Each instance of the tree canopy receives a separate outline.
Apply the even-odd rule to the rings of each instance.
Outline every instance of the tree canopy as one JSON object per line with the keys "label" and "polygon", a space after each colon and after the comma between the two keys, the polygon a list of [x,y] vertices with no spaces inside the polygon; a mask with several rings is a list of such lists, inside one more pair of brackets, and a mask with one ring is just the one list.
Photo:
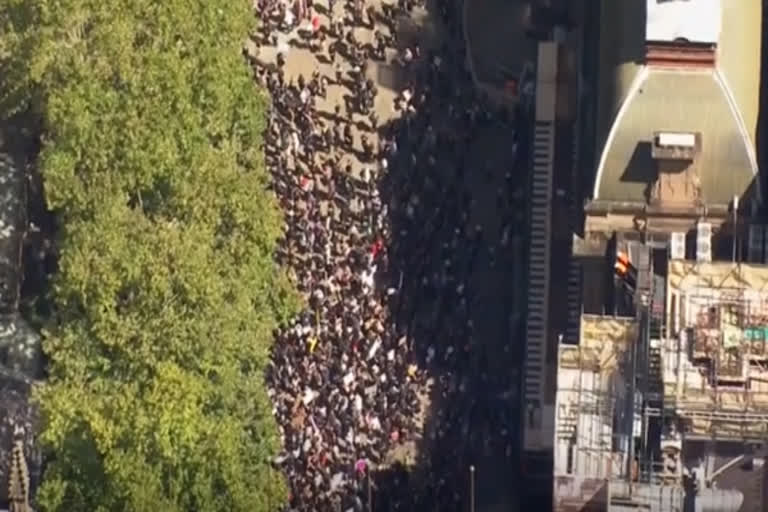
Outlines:
{"label": "tree canopy", "polygon": [[283,224],[263,166],[261,147],[266,99],[255,87],[240,51],[254,21],[249,0],[57,0],[1,0],[0,15],[0,108],[4,117],[22,111],[41,117],[43,145],[37,163],[44,180],[46,203],[59,219],[59,268],[52,293],[56,311],[44,334],[50,376],[36,395],[46,422],[40,439],[51,457],[37,501],[45,511],[275,511],[286,497],[284,482],[269,462],[280,442],[263,379],[274,328],[295,311],[298,297],[272,256]]}

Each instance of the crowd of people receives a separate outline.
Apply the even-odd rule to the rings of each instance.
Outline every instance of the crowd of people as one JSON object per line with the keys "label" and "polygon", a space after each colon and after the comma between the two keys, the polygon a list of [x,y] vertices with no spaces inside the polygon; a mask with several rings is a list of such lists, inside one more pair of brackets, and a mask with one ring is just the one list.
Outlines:
{"label": "crowd of people", "polygon": [[[505,260],[518,218],[514,207],[516,144],[510,143],[505,186],[498,188],[495,206],[500,220],[498,232],[490,233],[471,218],[477,202],[466,184],[469,172],[488,180],[499,170],[470,160],[473,133],[487,124],[508,130],[514,120],[506,110],[492,108],[476,91],[466,67],[459,2],[439,0],[437,7],[445,36],[424,50],[419,42],[399,42],[394,20],[422,7],[421,0],[398,0],[397,5],[365,5],[364,0],[353,0],[347,5],[315,5],[309,0],[291,5],[269,0],[258,1],[261,44],[279,47],[274,63],[254,59],[256,79],[271,92],[271,108],[266,136],[267,162],[288,226],[277,257],[291,272],[306,301],[306,309],[277,335],[268,380],[284,448],[275,462],[285,473],[291,489],[289,511],[367,511],[375,499],[375,510],[459,510],[468,503],[467,472],[478,450],[513,456],[514,420],[511,416],[512,373],[490,372],[490,358],[514,364],[515,354],[504,348],[497,354],[476,338],[472,276],[479,262],[492,267]],[[405,75],[391,118],[382,123],[377,108],[378,87],[369,68],[390,57]],[[298,76],[287,76],[286,64],[292,50],[279,41],[283,34],[297,34],[293,43],[316,53],[319,62],[330,63],[333,73],[323,73],[319,65]],[[394,454],[407,445],[421,453],[418,473],[411,473]],[[331,113],[317,107],[327,100],[329,87],[343,87],[347,93]],[[358,41],[354,30],[363,26],[373,32],[371,42]]]}

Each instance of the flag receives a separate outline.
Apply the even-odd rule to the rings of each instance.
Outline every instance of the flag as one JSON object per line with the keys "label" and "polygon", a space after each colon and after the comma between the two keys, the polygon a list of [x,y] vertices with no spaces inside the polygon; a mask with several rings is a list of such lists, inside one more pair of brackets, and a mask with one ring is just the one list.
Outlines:
{"label": "flag", "polygon": [[355,470],[360,473],[365,473],[367,469],[368,465],[368,461],[365,459],[359,459],[355,462],[354,466]]}
{"label": "flag", "polygon": [[384,245],[382,240],[378,239],[374,244],[373,243],[370,250],[372,258],[376,259],[376,257],[383,248]]}
{"label": "flag", "polygon": [[313,336],[308,339],[309,351],[311,353],[313,353],[318,342],[318,338]]}

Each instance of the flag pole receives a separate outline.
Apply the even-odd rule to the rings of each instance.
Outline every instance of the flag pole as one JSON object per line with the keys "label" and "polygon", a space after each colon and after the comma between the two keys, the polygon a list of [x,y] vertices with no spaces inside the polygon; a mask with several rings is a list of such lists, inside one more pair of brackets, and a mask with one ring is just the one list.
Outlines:
{"label": "flag pole", "polygon": [[475,466],[470,464],[470,508],[470,512],[475,512]]}
{"label": "flag pole", "polygon": [[371,483],[371,468],[369,463],[367,470],[367,488],[368,508],[368,512],[373,512],[372,488]]}
{"label": "flag pole", "polygon": [[732,248],[732,261],[735,263],[737,259],[738,229],[738,216],[739,196],[735,195],[733,198],[732,208],[733,212],[733,220],[732,218],[733,225]]}

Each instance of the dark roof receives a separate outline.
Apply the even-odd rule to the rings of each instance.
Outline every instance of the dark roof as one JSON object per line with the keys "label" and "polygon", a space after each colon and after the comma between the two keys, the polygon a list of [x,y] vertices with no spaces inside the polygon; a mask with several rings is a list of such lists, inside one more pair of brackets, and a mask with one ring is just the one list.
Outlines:
{"label": "dark roof", "polygon": [[[682,70],[650,73],[644,64],[646,4],[635,0],[601,0],[600,15],[600,43],[598,73],[595,91],[597,106],[595,122],[595,169],[599,166],[606,145],[618,144],[617,148],[606,148],[606,162],[624,167],[598,170],[592,198],[608,201],[645,202],[644,194],[646,183],[637,183],[654,170],[635,171],[644,159],[648,164],[642,144],[635,156],[638,145],[651,140],[654,131],[684,131],[695,125],[702,127],[703,149],[708,156],[714,155],[716,161],[705,165],[700,172],[703,200],[729,202],[734,194],[747,189],[754,182],[754,149],[759,97],[762,5],[759,1],[722,2],[721,31],[717,48],[716,74]],[[706,102],[712,103],[702,112],[698,111]],[[735,142],[740,138],[733,149],[728,141]],[[609,144],[610,132],[615,134]],[[619,113],[625,104],[623,116]],[[724,112],[722,119],[715,119]],[[706,94],[706,99],[697,95]]]}

